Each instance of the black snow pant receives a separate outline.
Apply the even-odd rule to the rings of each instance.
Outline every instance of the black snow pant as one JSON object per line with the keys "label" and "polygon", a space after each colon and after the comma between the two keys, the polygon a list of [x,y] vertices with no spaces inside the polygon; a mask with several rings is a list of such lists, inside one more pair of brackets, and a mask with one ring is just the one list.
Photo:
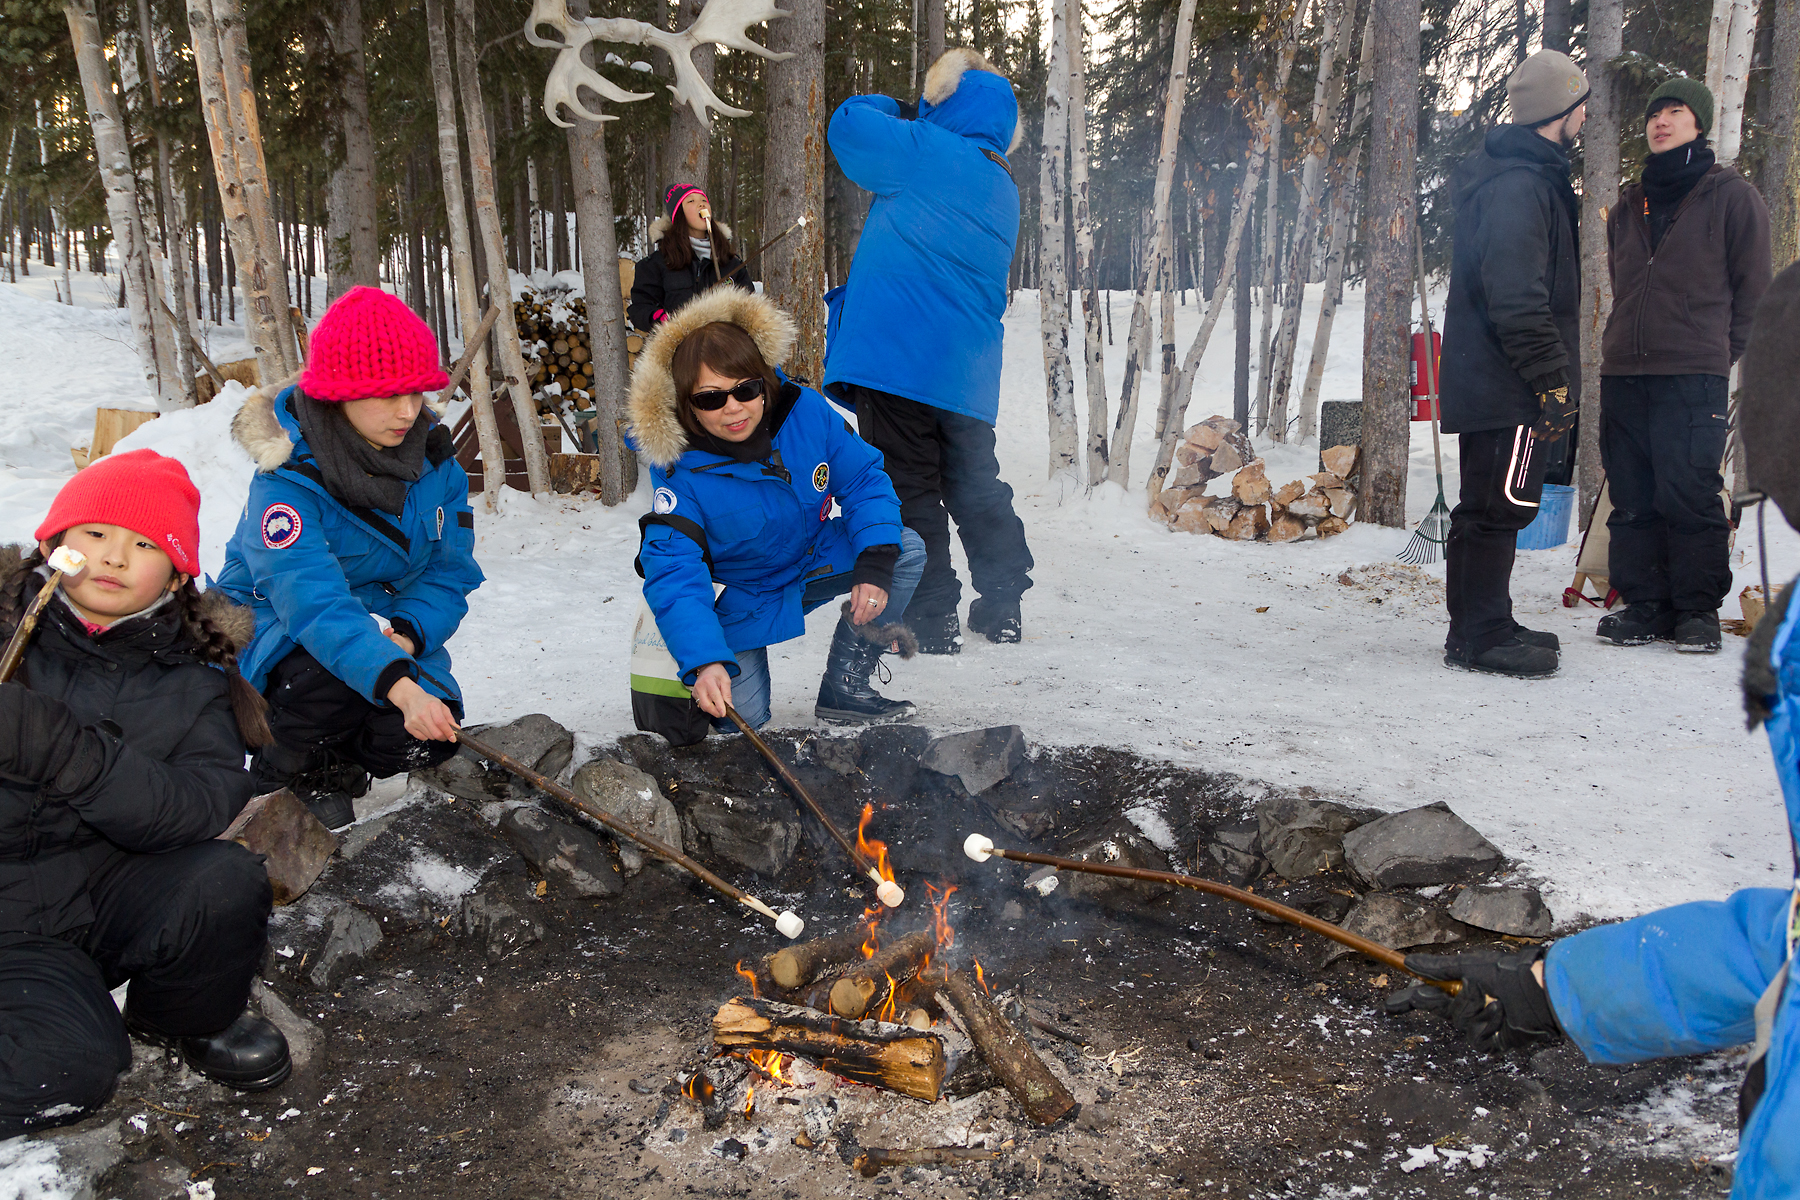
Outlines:
{"label": "black snow pant", "polygon": [[132,1057],[126,1028],[108,991],[129,980],[127,1004],[134,1021],[171,1036],[206,1036],[226,1028],[244,1012],[252,983],[264,960],[272,891],[261,857],[232,842],[212,841],[161,854],[114,853],[94,873],[87,884],[95,920],[63,935],[0,934],[0,1139],[78,1120],[106,1102]]}
{"label": "black snow pant", "polygon": [[1446,548],[1446,588],[1450,627],[1445,650],[1471,659],[1512,638],[1518,627],[1512,616],[1510,577],[1515,558],[1517,533],[1536,517],[1543,487],[1547,447],[1538,442],[1528,425],[1460,434],[1459,438],[1460,498],[1451,515],[1451,527]]}
{"label": "black snow pant", "polygon": [[1022,524],[1012,507],[1013,489],[999,478],[994,429],[988,422],[853,384],[849,389],[862,437],[882,452],[885,468],[900,500],[902,524],[919,534],[928,552],[924,573],[907,610],[907,619],[918,620],[955,614],[962,592],[950,558],[949,521],[953,517],[969,563],[971,582],[977,594],[988,600],[1015,601],[1033,584],[1028,574],[1034,565]]}
{"label": "black snow pant", "polygon": [[[296,775],[318,770],[335,762],[348,762],[379,778],[439,765],[455,754],[456,743],[419,740],[405,730],[403,713],[390,705],[376,706],[342,681],[303,649],[296,649],[274,666],[263,692],[269,705],[268,720],[276,742],[258,751],[253,768],[259,792],[286,785]],[[446,701],[460,721],[462,708],[453,700]]]}
{"label": "black snow pant", "polygon": [[1609,580],[1627,603],[1667,600],[1676,611],[1716,611],[1732,587],[1729,562],[1730,524],[1721,495],[1723,483],[1720,469],[1728,432],[1728,379],[1722,375],[1603,376],[1601,450],[1614,509],[1607,523],[1610,537]]}

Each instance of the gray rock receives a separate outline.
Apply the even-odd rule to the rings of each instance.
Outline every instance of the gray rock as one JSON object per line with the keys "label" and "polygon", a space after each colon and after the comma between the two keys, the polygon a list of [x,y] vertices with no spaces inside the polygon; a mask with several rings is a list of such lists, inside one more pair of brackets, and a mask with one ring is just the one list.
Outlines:
{"label": "gray rock", "polygon": [[252,984],[252,996],[262,1015],[277,1027],[287,1040],[294,1069],[304,1071],[309,1067],[321,1041],[321,1033],[317,1026],[297,1013],[277,994],[258,978]]}
{"label": "gray rock", "polygon": [[[1065,853],[1065,857],[1115,866],[1162,871],[1171,869],[1166,855],[1135,829],[1127,819],[1120,818],[1079,837]],[[1161,882],[1125,879],[1076,871],[1061,871],[1059,893],[1068,897],[1088,900],[1111,907],[1148,902],[1173,891],[1173,885]]]}
{"label": "gray rock", "polygon": [[1441,803],[1378,818],[1352,831],[1343,838],[1344,859],[1352,872],[1372,889],[1437,885],[1457,882],[1500,867],[1505,861],[1499,850]]}
{"label": "gray rock", "polygon": [[[653,777],[640,769],[608,758],[599,758],[588,763],[575,772],[571,787],[582,799],[612,814],[641,831],[679,850],[683,844],[680,817]],[[627,876],[636,875],[652,857],[635,843],[621,836],[616,839],[619,858]]]}
{"label": "gray rock", "polygon": [[193,1194],[188,1190],[189,1170],[185,1165],[171,1157],[158,1156],[118,1167],[106,1180],[101,1191],[84,1195],[102,1195],[111,1200],[185,1200]]}
{"label": "gray rock", "polygon": [[1358,825],[1358,817],[1341,805],[1284,795],[1264,802],[1257,807],[1258,838],[1261,850],[1275,874],[1288,879],[1299,878],[1341,865],[1344,861],[1344,835]]}
{"label": "gray rock", "polygon": [[[1342,928],[1396,949],[1443,944],[1463,940],[1468,934],[1467,929],[1437,909],[1418,899],[1385,893],[1372,893],[1362,897],[1341,923]],[[1326,965],[1358,952],[1334,942],[1323,960]]]}
{"label": "gray rock", "polygon": [[511,953],[542,940],[547,930],[535,911],[536,903],[523,895],[525,881],[516,878],[495,880],[464,899],[462,909],[462,927],[465,934],[482,941],[488,963],[497,963]]}
{"label": "gray rock", "polygon": [[1538,938],[1548,936],[1553,928],[1552,915],[1537,889],[1482,886],[1472,886],[1462,890],[1450,906],[1449,914],[1458,921],[1486,930],[1517,936]]}
{"label": "gray rock", "polygon": [[1260,819],[1252,818],[1219,827],[1213,833],[1213,841],[1233,849],[1244,853],[1261,856],[1262,852],[1260,832]]}
{"label": "gray rock", "polygon": [[846,776],[856,773],[861,764],[862,746],[856,738],[819,738],[812,743],[811,748],[813,759],[818,765],[839,775]]}
{"label": "gray rock", "polygon": [[1241,888],[1261,877],[1268,867],[1268,862],[1259,855],[1244,852],[1221,843],[1215,843],[1207,847],[1207,853],[1217,865],[1223,882]]}
{"label": "gray rock", "polygon": [[40,1139],[54,1144],[57,1151],[56,1169],[60,1176],[58,1193],[93,1200],[99,1181],[125,1161],[126,1152],[121,1139],[119,1121],[115,1120],[97,1128],[47,1134]]}
{"label": "gray rock", "polygon": [[[554,778],[568,765],[573,753],[573,734],[544,714],[530,714],[504,725],[470,727],[468,733],[540,774]],[[437,767],[414,773],[419,781],[456,796],[478,802],[507,798],[525,799],[535,790],[528,784],[496,767],[489,767],[465,746],[453,757]]]}
{"label": "gray rock", "polygon": [[1076,1127],[1088,1131],[1099,1132],[1111,1128],[1115,1123],[1115,1118],[1108,1106],[1098,1103],[1080,1105],[1075,1120]]}
{"label": "gray rock", "polygon": [[1004,726],[944,736],[932,741],[920,759],[920,767],[938,774],[958,778],[969,795],[979,795],[1016,771],[1025,761],[1027,745],[1021,729],[1017,726]]}
{"label": "gray rock", "polygon": [[800,843],[802,829],[793,802],[773,795],[726,795],[700,788],[683,786],[677,793],[685,841],[694,853],[730,862],[766,877],[778,876],[790,863]]}
{"label": "gray rock", "polygon": [[324,988],[329,986],[333,973],[341,966],[350,966],[366,957],[383,939],[380,923],[373,917],[352,905],[343,904],[334,911],[330,920],[326,942],[308,976],[315,987]]}
{"label": "gray rock", "polygon": [[576,894],[588,897],[612,897],[623,891],[624,877],[609,851],[601,845],[598,836],[535,807],[522,805],[507,812],[499,822],[498,831],[539,874],[555,886],[571,888]]}

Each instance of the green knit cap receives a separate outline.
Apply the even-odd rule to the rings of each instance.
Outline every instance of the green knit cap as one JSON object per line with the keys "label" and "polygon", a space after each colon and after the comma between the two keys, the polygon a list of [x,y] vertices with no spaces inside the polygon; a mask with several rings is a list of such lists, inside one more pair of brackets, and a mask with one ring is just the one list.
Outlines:
{"label": "green knit cap", "polygon": [[1682,76],[1669,79],[1654,90],[1647,101],[1644,118],[1647,122],[1663,100],[1673,100],[1685,105],[1695,116],[1701,136],[1709,136],[1714,121],[1714,97],[1708,88],[1698,79]]}

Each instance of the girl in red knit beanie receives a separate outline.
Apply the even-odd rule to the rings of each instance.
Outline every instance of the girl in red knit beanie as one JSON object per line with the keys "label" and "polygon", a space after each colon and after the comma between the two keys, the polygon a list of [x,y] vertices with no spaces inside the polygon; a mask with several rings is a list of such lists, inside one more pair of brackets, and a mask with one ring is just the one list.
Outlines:
{"label": "girl in red knit beanie", "polygon": [[[253,794],[244,751],[269,737],[260,698],[236,670],[236,650],[251,634],[250,614],[216,592],[196,589],[199,496],[180,463],[147,450],[109,455],[81,471],[58,494],[30,552],[0,548],[0,638],[10,637],[48,574],[46,555],[64,544],[86,556],[83,569],[66,577],[41,615],[16,676],[0,686],[0,1030],[0,1138],[81,1118],[105,1101],[131,1058],[128,1035],[176,1047],[198,1072],[241,1091],[273,1087],[290,1073],[287,1044],[272,1024],[245,1011],[250,986],[265,954],[272,890],[260,860],[235,842],[215,840]],[[107,990],[130,980],[122,1019]]]}

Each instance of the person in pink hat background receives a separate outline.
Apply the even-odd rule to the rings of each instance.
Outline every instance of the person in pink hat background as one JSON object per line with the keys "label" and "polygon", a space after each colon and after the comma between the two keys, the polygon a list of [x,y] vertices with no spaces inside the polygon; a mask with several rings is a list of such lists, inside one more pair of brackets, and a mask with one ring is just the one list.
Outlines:
{"label": "person in pink hat background", "polygon": [[242,656],[243,673],[267,698],[273,740],[257,752],[252,768],[258,792],[289,786],[331,829],[354,821],[354,802],[376,778],[435,765],[452,756],[463,704],[446,647],[467,611],[466,598],[484,579],[474,557],[474,532],[465,471],[455,459],[450,433],[425,404],[424,393],[447,385],[430,329],[402,301],[376,288],[356,287],[324,314],[311,338],[309,363],[296,384],[275,395],[254,394],[234,421],[233,434],[259,468],[215,586],[255,612],[256,634]]}

